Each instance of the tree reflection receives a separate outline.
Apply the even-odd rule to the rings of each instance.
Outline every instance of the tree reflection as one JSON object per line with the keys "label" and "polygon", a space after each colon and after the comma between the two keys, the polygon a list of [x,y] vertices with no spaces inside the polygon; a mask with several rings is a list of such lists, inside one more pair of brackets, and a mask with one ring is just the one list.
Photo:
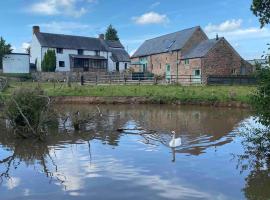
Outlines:
{"label": "tree reflection", "polygon": [[245,187],[243,191],[247,199],[252,200],[265,200],[270,198],[270,189],[269,191],[270,183],[270,131],[266,129],[253,129],[247,128],[246,130],[241,132],[243,139],[242,143],[244,148],[244,153],[237,156],[238,160],[238,164],[237,167],[242,174],[245,171],[249,171],[246,181]]}

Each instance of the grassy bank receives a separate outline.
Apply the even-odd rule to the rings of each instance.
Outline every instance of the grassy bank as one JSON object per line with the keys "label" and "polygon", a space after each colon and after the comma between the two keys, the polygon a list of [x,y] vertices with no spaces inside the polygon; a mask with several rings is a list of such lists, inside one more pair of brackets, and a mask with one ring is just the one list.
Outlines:
{"label": "grassy bank", "polygon": [[[176,101],[180,101],[187,102],[191,101],[218,102],[224,102],[235,101],[245,103],[249,103],[249,99],[251,94],[255,91],[255,87],[247,86],[185,86],[187,87],[176,86],[168,85],[170,86],[154,85],[137,85],[127,86],[123,85],[101,86],[80,86],[77,84],[73,84],[71,88],[64,85],[61,88],[59,83],[54,88],[54,84],[50,83],[43,83],[39,85],[46,91],[49,96],[82,96],[105,97],[149,97],[155,101],[171,102]],[[24,82],[26,83],[11,83],[9,88],[5,90],[4,95],[10,95],[14,89],[20,87],[35,87],[39,84],[35,83]]]}

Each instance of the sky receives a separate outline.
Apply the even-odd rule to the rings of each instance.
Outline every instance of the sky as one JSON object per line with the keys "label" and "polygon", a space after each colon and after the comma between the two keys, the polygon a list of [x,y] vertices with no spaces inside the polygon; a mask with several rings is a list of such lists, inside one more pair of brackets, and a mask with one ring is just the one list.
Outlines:
{"label": "sky", "polygon": [[0,34],[7,42],[11,44],[15,52],[24,52],[31,41],[32,35],[32,25],[39,25],[42,32],[56,33],[78,35],[93,37],[97,37],[100,33],[104,33],[108,25],[111,24],[117,29],[121,41],[131,55],[137,48],[147,39],[174,32],[187,28],[197,26],[201,26],[209,38],[214,38],[217,33],[221,37],[225,37],[240,54],[243,58],[248,59],[260,58],[263,53],[267,48],[266,44],[270,42],[270,24],[261,29],[258,20],[250,10],[251,0],[144,0],[7,0],[9,1],[0,0]]}

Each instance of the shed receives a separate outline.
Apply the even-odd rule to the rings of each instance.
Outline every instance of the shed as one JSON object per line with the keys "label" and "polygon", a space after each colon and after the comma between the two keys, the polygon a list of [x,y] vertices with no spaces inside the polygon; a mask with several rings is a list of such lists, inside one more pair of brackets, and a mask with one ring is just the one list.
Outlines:
{"label": "shed", "polygon": [[10,54],[5,54],[3,58],[3,73],[29,73],[30,71],[30,56],[29,54],[19,53],[12,53]]}

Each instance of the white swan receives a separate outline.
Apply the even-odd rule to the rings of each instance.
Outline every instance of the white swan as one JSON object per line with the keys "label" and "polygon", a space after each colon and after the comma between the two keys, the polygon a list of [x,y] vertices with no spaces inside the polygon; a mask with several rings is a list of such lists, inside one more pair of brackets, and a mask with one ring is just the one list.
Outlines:
{"label": "white swan", "polygon": [[175,131],[172,131],[173,137],[171,141],[170,140],[169,145],[171,148],[175,148],[178,147],[182,145],[182,141],[181,138],[175,138],[175,133],[176,135]]}

